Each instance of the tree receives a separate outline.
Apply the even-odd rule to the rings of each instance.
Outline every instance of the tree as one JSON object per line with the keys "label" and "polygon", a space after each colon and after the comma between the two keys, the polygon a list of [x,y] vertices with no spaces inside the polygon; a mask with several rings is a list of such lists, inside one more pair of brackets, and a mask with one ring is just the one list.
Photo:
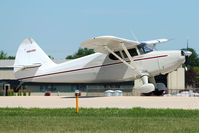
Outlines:
{"label": "tree", "polygon": [[8,56],[7,59],[15,59],[15,56]]}
{"label": "tree", "polygon": [[6,54],[2,49],[0,52],[0,59],[15,59],[15,57],[13,56],[7,56],[7,52]]}
{"label": "tree", "polygon": [[195,87],[199,87],[199,57],[195,50],[192,48],[184,49],[186,48],[182,49],[183,50],[187,50],[192,52],[191,56],[188,57],[188,71],[185,72],[185,83],[186,87],[189,86]]}
{"label": "tree", "polygon": [[196,81],[195,86],[198,87],[199,87],[199,67],[194,67],[194,71],[196,72]]}
{"label": "tree", "polygon": [[52,60],[54,59],[54,57],[50,55],[47,56]]}
{"label": "tree", "polygon": [[74,59],[82,57],[88,55],[95,53],[93,49],[81,48],[80,47],[76,53],[72,55],[69,55],[65,58],[68,59]]}
{"label": "tree", "polygon": [[189,48],[187,49],[183,48],[182,50],[187,50],[192,52],[191,56],[189,56],[188,61],[188,65],[194,67],[195,66],[199,67],[199,59],[198,55],[194,49],[193,48]]}
{"label": "tree", "polygon": [[191,87],[195,87],[196,86],[197,78],[197,73],[194,69],[194,67],[192,67],[187,71],[185,73],[185,83],[186,87],[190,86]]}
{"label": "tree", "polygon": [[0,59],[6,59],[7,57],[7,53],[5,53],[2,49],[0,52]]}

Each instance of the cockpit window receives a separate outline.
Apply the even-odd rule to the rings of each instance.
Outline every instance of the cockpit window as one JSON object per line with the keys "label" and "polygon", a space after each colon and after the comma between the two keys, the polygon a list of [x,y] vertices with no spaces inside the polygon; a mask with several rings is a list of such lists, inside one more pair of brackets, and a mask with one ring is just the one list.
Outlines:
{"label": "cockpit window", "polygon": [[[136,48],[132,48],[134,49],[128,49],[128,51],[132,57],[135,56],[139,55],[138,54]],[[122,52],[124,56],[124,58],[128,58],[128,57],[125,52],[124,49]]]}
{"label": "cockpit window", "polygon": [[123,49],[122,53],[124,57],[124,58],[128,58],[125,52],[124,51]]}
{"label": "cockpit window", "polygon": [[132,49],[128,49],[128,51],[132,57],[135,56],[139,55],[138,54],[136,49],[134,48]]}
{"label": "cockpit window", "polygon": [[145,53],[144,49],[140,46],[138,46],[138,49],[141,55]]}
{"label": "cockpit window", "polygon": [[[138,54],[136,48],[132,48],[134,49],[128,49],[128,51],[132,57],[135,56],[139,55]],[[113,54],[109,54],[109,58],[113,60],[118,60],[118,58],[116,58]],[[124,57],[124,58],[128,58],[128,57],[123,49],[122,53]],[[122,57],[119,51],[116,51],[115,54],[116,54],[120,57],[122,58]]]}

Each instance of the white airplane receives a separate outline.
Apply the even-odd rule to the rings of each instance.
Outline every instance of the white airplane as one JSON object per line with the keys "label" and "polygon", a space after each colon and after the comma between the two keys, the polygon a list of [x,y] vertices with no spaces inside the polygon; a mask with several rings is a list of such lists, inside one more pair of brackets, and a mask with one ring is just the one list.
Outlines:
{"label": "white airplane", "polygon": [[96,53],[80,58],[72,60],[59,64],[55,64],[44,52],[37,44],[33,39],[25,39],[21,44],[18,49],[14,66],[14,73],[16,78],[21,81],[26,82],[42,82],[65,83],[89,83],[112,82],[131,81],[137,79],[141,79],[144,84],[139,87],[135,89],[142,93],[148,93],[153,91],[158,88],[158,87],[155,81],[154,76],[161,74],[165,74],[171,72],[175,70],[179,67],[185,62],[185,58],[191,55],[192,53],[188,51],[183,51],[179,50],[173,51],[155,51],[154,48],[157,44],[163,43],[168,41],[168,39],[161,39],[149,41],[145,41],[141,42],[128,40],[112,36],[101,36],[88,40],[84,41],[80,46],[91,49],[95,49]]}

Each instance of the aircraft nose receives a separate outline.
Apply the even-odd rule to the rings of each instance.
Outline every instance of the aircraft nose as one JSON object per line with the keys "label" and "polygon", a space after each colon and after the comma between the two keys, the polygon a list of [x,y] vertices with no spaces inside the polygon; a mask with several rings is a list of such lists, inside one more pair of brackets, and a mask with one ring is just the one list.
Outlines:
{"label": "aircraft nose", "polygon": [[187,57],[191,56],[192,52],[190,51],[183,51],[182,49],[181,54],[181,55],[185,57],[185,69],[187,72],[187,68],[189,61],[188,60],[189,58]]}
{"label": "aircraft nose", "polygon": [[181,51],[181,55],[184,56],[189,56],[187,57],[191,56],[192,52],[190,51],[183,51],[185,50]]}
{"label": "aircraft nose", "polygon": [[189,56],[193,53],[191,51],[184,51],[185,56]]}

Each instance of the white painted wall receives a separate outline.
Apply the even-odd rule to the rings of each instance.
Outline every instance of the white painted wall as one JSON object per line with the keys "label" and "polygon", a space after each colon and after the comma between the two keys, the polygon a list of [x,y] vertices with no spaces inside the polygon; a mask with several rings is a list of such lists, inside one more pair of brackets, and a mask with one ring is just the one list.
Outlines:
{"label": "white painted wall", "polygon": [[15,79],[15,77],[13,73],[13,70],[0,70],[0,80],[9,79]]}
{"label": "white painted wall", "polygon": [[167,81],[167,85],[168,89],[184,89],[185,87],[185,72],[184,68],[178,68],[177,70],[172,72],[168,74]]}

